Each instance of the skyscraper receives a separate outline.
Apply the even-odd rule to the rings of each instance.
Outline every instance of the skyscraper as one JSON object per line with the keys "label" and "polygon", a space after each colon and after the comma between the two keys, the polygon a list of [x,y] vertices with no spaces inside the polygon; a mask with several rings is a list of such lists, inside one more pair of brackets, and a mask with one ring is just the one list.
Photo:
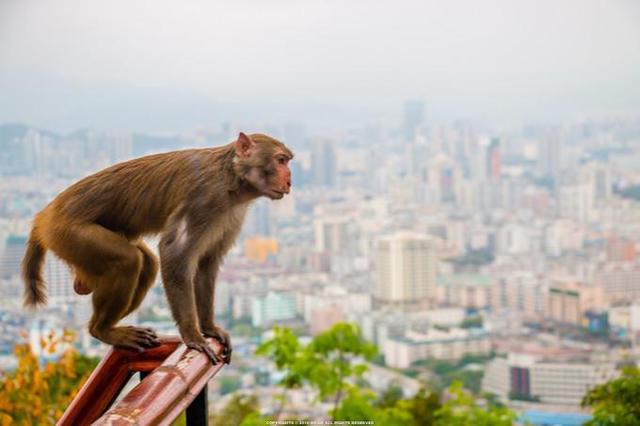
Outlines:
{"label": "skyscraper", "polygon": [[496,137],[491,138],[488,148],[487,159],[487,177],[492,180],[496,180],[500,178],[501,170],[501,164],[500,139]]}
{"label": "skyscraper", "polygon": [[557,177],[560,170],[561,158],[561,145],[559,137],[553,134],[551,134],[544,137],[538,141],[538,167],[541,172],[555,179]]}
{"label": "skyscraper", "polygon": [[408,232],[400,232],[393,235],[382,237],[376,241],[376,270],[375,297],[377,302],[395,304],[410,307],[422,307],[427,306],[436,298],[436,286],[437,258],[436,254],[437,242],[435,238],[425,235]]}
{"label": "skyscraper", "polygon": [[347,252],[348,244],[348,220],[344,217],[323,217],[316,220],[314,224],[315,244],[317,251],[326,252],[334,254],[343,254]]}
{"label": "skyscraper", "polygon": [[333,141],[324,139],[319,139],[314,141],[312,155],[312,172],[314,185],[321,187],[331,188],[335,186],[336,180],[336,162],[335,149]]}
{"label": "skyscraper", "polygon": [[487,137],[485,136],[478,139],[475,145],[474,161],[472,159],[471,175],[474,180],[482,181],[499,179],[501,171],[500,139],[496,137]]}
{"label": "skyscraper", "polygon": [[404,103],[404,132],[405,140],[411,142],[415,140],[419,127],[423,125],[425,116],[424,107],[424,102],[419,100],[409,100]]}
{"label": "skyscraper", "polygon": [[27,237],[22,235],[9,235],[7,239],[6,238],[5,248],[0,258],[0,278],[4,278],[6,279],[11,278],[20,274],[20,265],[26,251]]}

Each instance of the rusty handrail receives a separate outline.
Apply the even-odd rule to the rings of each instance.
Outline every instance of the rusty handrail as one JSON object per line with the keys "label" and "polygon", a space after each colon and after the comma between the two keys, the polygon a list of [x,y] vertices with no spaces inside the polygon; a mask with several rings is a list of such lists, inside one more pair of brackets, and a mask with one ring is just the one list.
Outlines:
{"label": "rusty handrail", "polygon": [[[135,424],[139,425],[156,424],[170,424],[193,400],[206,385],[209,379],[221,369],[223,364],[213,366],[207,356],[200,352],[186,347],[178,337],[162,337],[160,346],[145,351],[141,353],[120,349],[112,348],[98,365],[58,422],[57,426],[67,426]],[[122,399],[105,413],[131,377],[136,372],[152,372]],[[220,353],[222,349],[221,345],[213,339],[208,339],[216,353]]]}
{"label": "rusty handrail", "polygon": [[[165,361],[92,425],[170,425],[191,403],[207,384],[210,379],[223,368],[223,363],[213,365],[208,357],[203,353],[187,347],[182,343]],[[217,354],[222,354],[222,347],[215,339],[206,339]]]}

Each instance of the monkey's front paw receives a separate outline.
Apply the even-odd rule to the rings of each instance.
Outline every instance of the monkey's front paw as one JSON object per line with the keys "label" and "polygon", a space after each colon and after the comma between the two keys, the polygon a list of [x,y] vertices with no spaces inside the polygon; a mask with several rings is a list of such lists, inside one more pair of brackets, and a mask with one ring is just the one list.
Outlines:
{"label": "monkey's front paw", "polygon": [[204,339],[200,339],[198,340],[194,340],[184,341],[185,345],[190,348],[195,349],[206,354],[211,361],[213,365],[217,365],[220,361],[217,355],[214,351]]}
{"label": "monkey's front paw", "polygon": [[230,337],[229,333],[220,327],[216,326],[211,326],[213,327],[203,328],[202,332],[205,336],[214,338],[220,342],[224,348],[223,355],[225,363],[229,364],[231,360],[232,348]]}

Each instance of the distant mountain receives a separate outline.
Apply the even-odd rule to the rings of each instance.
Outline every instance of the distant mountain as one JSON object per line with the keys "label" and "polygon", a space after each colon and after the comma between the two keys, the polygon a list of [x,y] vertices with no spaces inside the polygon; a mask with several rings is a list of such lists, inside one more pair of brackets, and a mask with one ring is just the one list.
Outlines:
{"label": "distant mountain", "polygon": [[[54,140],[65,140],[88,141],[91,130],[86,128],[76,130],[67,134],[60,134],[39,128],[19,123],[8,123],[4,124],[0,124],[0,148],[10,146],[15,138],[20,139],[27,134],[29,130],[34,130],[47,137]],[[137,156],[143,155],[152,152],[165,151],[182,148],[190,143],[179,136],[165,135],[159,135],[140,133],[134,133],[132,136],[132,155]]]}
{"label": "distant mountain", "polygon": [[50,131],[34,128],[30,126],[24,124],[18,123],[8,123],[6,124],[0,124],[0,143],[7,142],[15,138],[20,138],[24,137],[29,130],[33,129],[48,137],[55,139],[59,139],[61,137],[59,135]]}
{"label": "distant mountain", "polygon": [[311,102],[289,103],[280,99],[258,100],[220,100],[198,92],[157,87],[143,87],[117,82],[85,81],[74,81],[44,73],[31,72],[18,74],[0,73],[0,122],[26,122],[63,133],[84,127],[95,129],[118,129],[154,133],[180,133],[229,121],[244,124],[302,122],[308,127],[335,127],[349,126],[359,121],[371,122],[380,117],[379,111],[368,107],[356,108],[338,105]]}

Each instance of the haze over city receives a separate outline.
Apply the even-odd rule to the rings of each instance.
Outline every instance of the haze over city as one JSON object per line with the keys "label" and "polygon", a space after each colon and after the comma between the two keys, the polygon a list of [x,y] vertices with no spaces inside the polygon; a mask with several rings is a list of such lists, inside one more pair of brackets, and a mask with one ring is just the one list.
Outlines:
{"label": "haze over city", "polygon": [[640,5],[632,0],[613,1],[513,2],[507,0],[434,2],[413,1],[349,2],[240,1],[231,3],[154,1],[100,3],[95,1],[8,1],[0,3],[0,121],[24,121],[61,132],[87,126],[152,131],[182,131],[218,120],[278,120],[305,121],[322,129],[381,120],[400,120],[399,104],[406,98],[425,98],[431,120],[469,119],[488,124],[547,122],[613,112],[635,112],[640,108]]}

